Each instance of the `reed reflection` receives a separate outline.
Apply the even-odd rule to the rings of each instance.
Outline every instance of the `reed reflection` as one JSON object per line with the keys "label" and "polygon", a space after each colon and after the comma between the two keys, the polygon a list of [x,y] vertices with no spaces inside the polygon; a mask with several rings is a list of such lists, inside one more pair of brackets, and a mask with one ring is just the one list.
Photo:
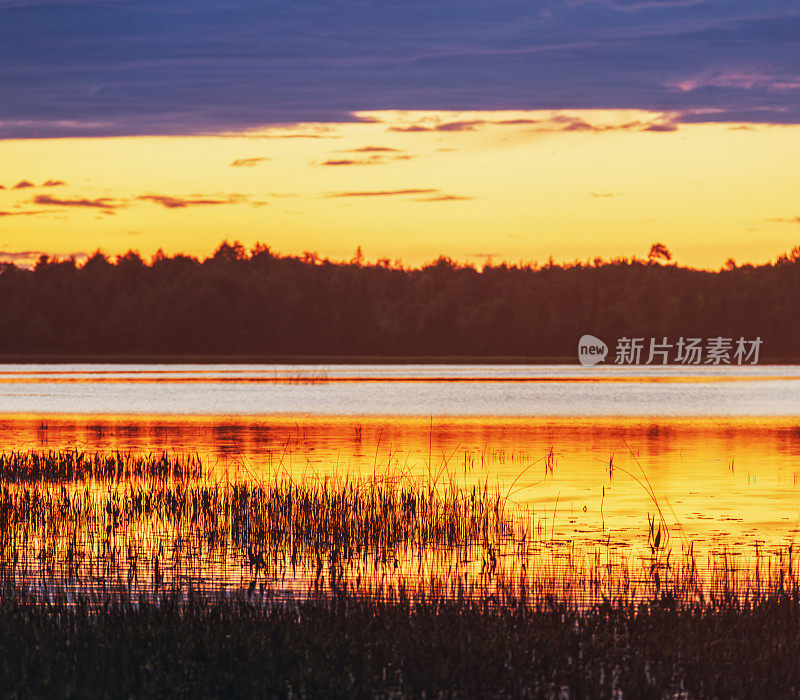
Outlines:
{"label": "reed reflection", "polygon": [[218,478],[266,479],[278,472],[297,478],[317,475],[360,476],[399,473],[419,479],[460,477],[467,484],[492,483],[518,505],[549,519],[555,513],[554,533],[564,538],[641,537],[642,525],[655,506],[640,482],[645,474],[660,504],[687,535],[704,542],[723,535],[733,544],[759,540],[774,543],[790,541],[796,532],[800,475],[800,426],[791,419],[579,419],[319,417],[306,416],[255,418],[228,417],[52,416],[6,415],[0,421],[0,438],[5,449],[72,449],[153,453],[198,454]]}
{"label": "reed reflection", "polygon": [[398,585],[402,581],[475,586],[566,586],[586,599],[609,594],[609,586],[626,595],[652,587],[673,573],[680,552],[682,574],[699,570],[711,576],[762,568],[765,556],[783,562],[797,534],[800,444],[799,427],[789,420],[455,419],[287,417],[229,419],[113,416],[6,416],[0,420],[3,534],[1,546],[4,575],[118,584],[148,590],[167,582],[213,588],[238,587],[300,592],[309,588]]}

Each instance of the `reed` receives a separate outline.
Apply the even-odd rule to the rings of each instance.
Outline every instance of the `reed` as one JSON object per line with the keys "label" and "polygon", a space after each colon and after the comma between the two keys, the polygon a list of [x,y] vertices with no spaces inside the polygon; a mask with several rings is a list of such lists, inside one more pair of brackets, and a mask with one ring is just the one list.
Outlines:
{"label": "reed", "polygon": [[[653,493],[657,516],[647,518],[647,547],[636,549],[609,539],[583,543],[557,540],[550,526],[508,500],[514,486],[503,492],[485,482],[480,487],[459,485],[454,478],[440,479],[433,469],[427,479],[375,474],[361,478],[312,476],[297,480],[280,471],[263,480],[211,481],[197,457],[108,455],[72,453],[14,453],[0,457],[5,482],[0,489],[0,582],[42,591],[65,586],[77,596],[104,586],[119,585],[132,597],[157,595],[166,588],[240,591],[273,597],[366,595],[385,601],[402,588],[408,597],[507,601],[556,602],[585,609],[610,601],[631,605],[665,596],[680,606],[714,598],[742,598],[792,589],[797,579],[793,547],[754,551],[749,562],[736,558],[722,546],[698,556],[692,543],[674,541]],[[10,481],[8,474],[25,476]]]}
{"label": "reed", "polygon": [[52,589],[47,604],[27,589],[0,587],[0,685],[12,696],[208,696],[417,697],[423,696],[561,697],[794,697],[800,684],[800,592],[796,589],[749,599],[717,598],[679,607],[666,597],[633,606],[615,601],[583,609],[552,601],[530,602],[443,598],[430,591],[425,598],[409,598],[401,589],[390,601],[352,595],[343,598],[318,596],[293,601],[167,590],[155,598],[131,599],[126,590],[105,589],[74,599],[66,590]]}
{"label": "reed", "polygon": [[173,455],[168,453],[140,455],[118,452],[108,454],[73,451],[14,451],[0,453],[0,482],[23,483],[43,481],[56,483],[77,481],[100,480],[123,481],[147,477],[161,481],[175,479],[185,480],[202,478],[203,470],[200,458],[196,455]]}
{"label": "reed", "polygon": [[264,479],[213,481],[196,457],[70,453],[13,453],[0,458],[0,687],[9,695],[375,696],[468,695],[565,697],[760,696],[795,695],[800,687],[800,589],[793,547],[754,550],[746,562],[721,546],[700,556],[692,543],[674,540],[653,493],[656,515],[642,514],[648,545],[640,550],[615,545],[610,538],[590,546],[557,540],[547,523],[536,522],[504,494],[488,485],[466,487],[431,470],[428,480],[399,475],[293,479],[283,471]]}

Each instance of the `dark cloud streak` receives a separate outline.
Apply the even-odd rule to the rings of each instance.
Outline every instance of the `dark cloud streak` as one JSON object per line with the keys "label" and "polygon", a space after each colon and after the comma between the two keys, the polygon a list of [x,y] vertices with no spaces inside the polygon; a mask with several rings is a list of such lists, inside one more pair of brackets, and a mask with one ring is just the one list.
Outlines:
{"label": "dark cloud streak", "polygon": [[413,156],[406,154],[383,154],[377,153],[364,158],[329,159],[320,164],[324,166],[352,166],[375,165],[385,164],[391,162],[411,160]]}
{"label": "dark cloud streak", "polygon": [[33,203],[39,205],[46,205],[62,207],[79,208],[86,208],[106,210],[113,210],[123,205],[112,198],[99,198],[95,199],[81,198],[65,199],[57,198],[47,195],[39,195],[34,198]]}
{"label": "dark cloud streak", "polygon": [[474,197],[468,196],[448,194],[443,194],[441,195],[433,195],[433,196],[415,199],[415,201],[422,202],[443,202],[466,201],[474,200]]}
{"label": "dark cloud streak", "polygon": [[187,198],[164,195],[148,194],[136,197],[137,200],[144,201],[149,201],[169,209],[181,209],[194,206],[211,206],[218,205],[233,204],[242,202],[245,198],[240,195],[232,195],[225,199],[200,197],[193,197]]}
{"label": "dark cloud streak", "polygon": [[270,159],[263,157],[251,157],[247,158],[237,159],[230,163],[230,167],[253,167]]}
{"label": "dark cloud streak", "polygon": [[390,126],[387,131],[413,133],[425,133],[443,131],[457,132],[464,131],[474,131],[479,128],[501,126],[524,126],[531,125],[531,132],[575,132],[636,131],[669,132],[676,131],[679,127],[665,114],[647,123],[639,120],[618,124],[591,124],[584,119],[570,114],[556,114],[547,118],[535,119],[489,120],[477,120],[458,122],[445,122],[441,124],[417,124]]}
{"label": "dark cloud streak", "polygon": [[47,214],[52,213],[52,211],[42,210],[15,210],[13,211],[0,211],[0,217],[21,216],[31,216]]}
{"label": "dark cloud streak", "polygon": [[327,198],[345,198],[368,197],[406,196],[411,195],[434,194],[440,191],[434,188],[423,188],[421,189],[406,189],[392,190],[370,191],[354,191],[334,193],[326,195]]}
{"label": "dark cloud streak", "polygon": [[369,146],[353,149],[348,152],[359,153],[398,153],[399,149],[388,147],[384,147]]}

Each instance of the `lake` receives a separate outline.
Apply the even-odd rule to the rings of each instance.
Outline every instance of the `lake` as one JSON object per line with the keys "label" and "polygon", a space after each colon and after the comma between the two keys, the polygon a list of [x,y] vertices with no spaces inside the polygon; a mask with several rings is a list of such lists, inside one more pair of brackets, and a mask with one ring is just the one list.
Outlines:
{"label": "lake", "polygon": [[237,415],[285,414],[445,416],[796,416],[799,412],[800,366],[581,367],[570,365],[99,365],[0,365],[0,411],[26,413]]}
{"label": "lake", "polygon": [[[800,519],[800,366],[700,367],[602,367],[507,365],[0,365],[0,438],[4,451],[43,450],[194,454],[202,459],[207,482],[265,484],[279,477],[297,482],[386,478],[396,474],[419,483],[456,484],[465,490],[492,487],[547,547],[550,562],[579,550],[587,556],[598,548],[628,562],[647,553],[653,539],[649,518],[662,517],[675,554],[691,545],[702,566],[711,567],[719,553],[737,558],[745,569],[761,555],[794,545]],[[191,574],[208,585],[244,585],[251,575],[241,548],[206,552]],[[157,520],[142,519],[119,534],[121,551],[138,551],[152,562],[157,547],[176,552],[176,532]],[[39,543],[39,560],[49,552],[64,552],[69,536],[51,542],[32,525],[25,534]],[[298,573],[281,569],[281,585],[291,591],[313,580],[313,563]],[[395,552],[399,570],[410,576],[417,565]],[[180,537],[191,537],[192,527],[187,524]],[[109,485],[89,484],[98,494]]]}

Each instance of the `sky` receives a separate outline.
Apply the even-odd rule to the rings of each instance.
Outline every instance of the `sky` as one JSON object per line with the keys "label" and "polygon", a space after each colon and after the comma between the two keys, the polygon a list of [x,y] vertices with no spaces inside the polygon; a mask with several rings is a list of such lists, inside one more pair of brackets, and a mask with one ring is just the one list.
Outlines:
{"label": "sky", "polygon": [[348,259],[359,245],[367,256],[420,264],[442,254],[479,264],[485,260],[519,262],[645,255],[653,242],[664,242],[682,264],[715,269],[731,257],[740,262],[771,260],[800,240],[797,164],[800,153],[800,2],[723,0],[359,1],[249,2],[234,0],[69,2],[41,0],[0,0],[0,258],[27,265],[40,254],[81,256],[99,248],[112,255],[133,248],[148,256],[158,249],[208,256],[223,238],[265,242],[284,254],[312,251],[338,259]]}

